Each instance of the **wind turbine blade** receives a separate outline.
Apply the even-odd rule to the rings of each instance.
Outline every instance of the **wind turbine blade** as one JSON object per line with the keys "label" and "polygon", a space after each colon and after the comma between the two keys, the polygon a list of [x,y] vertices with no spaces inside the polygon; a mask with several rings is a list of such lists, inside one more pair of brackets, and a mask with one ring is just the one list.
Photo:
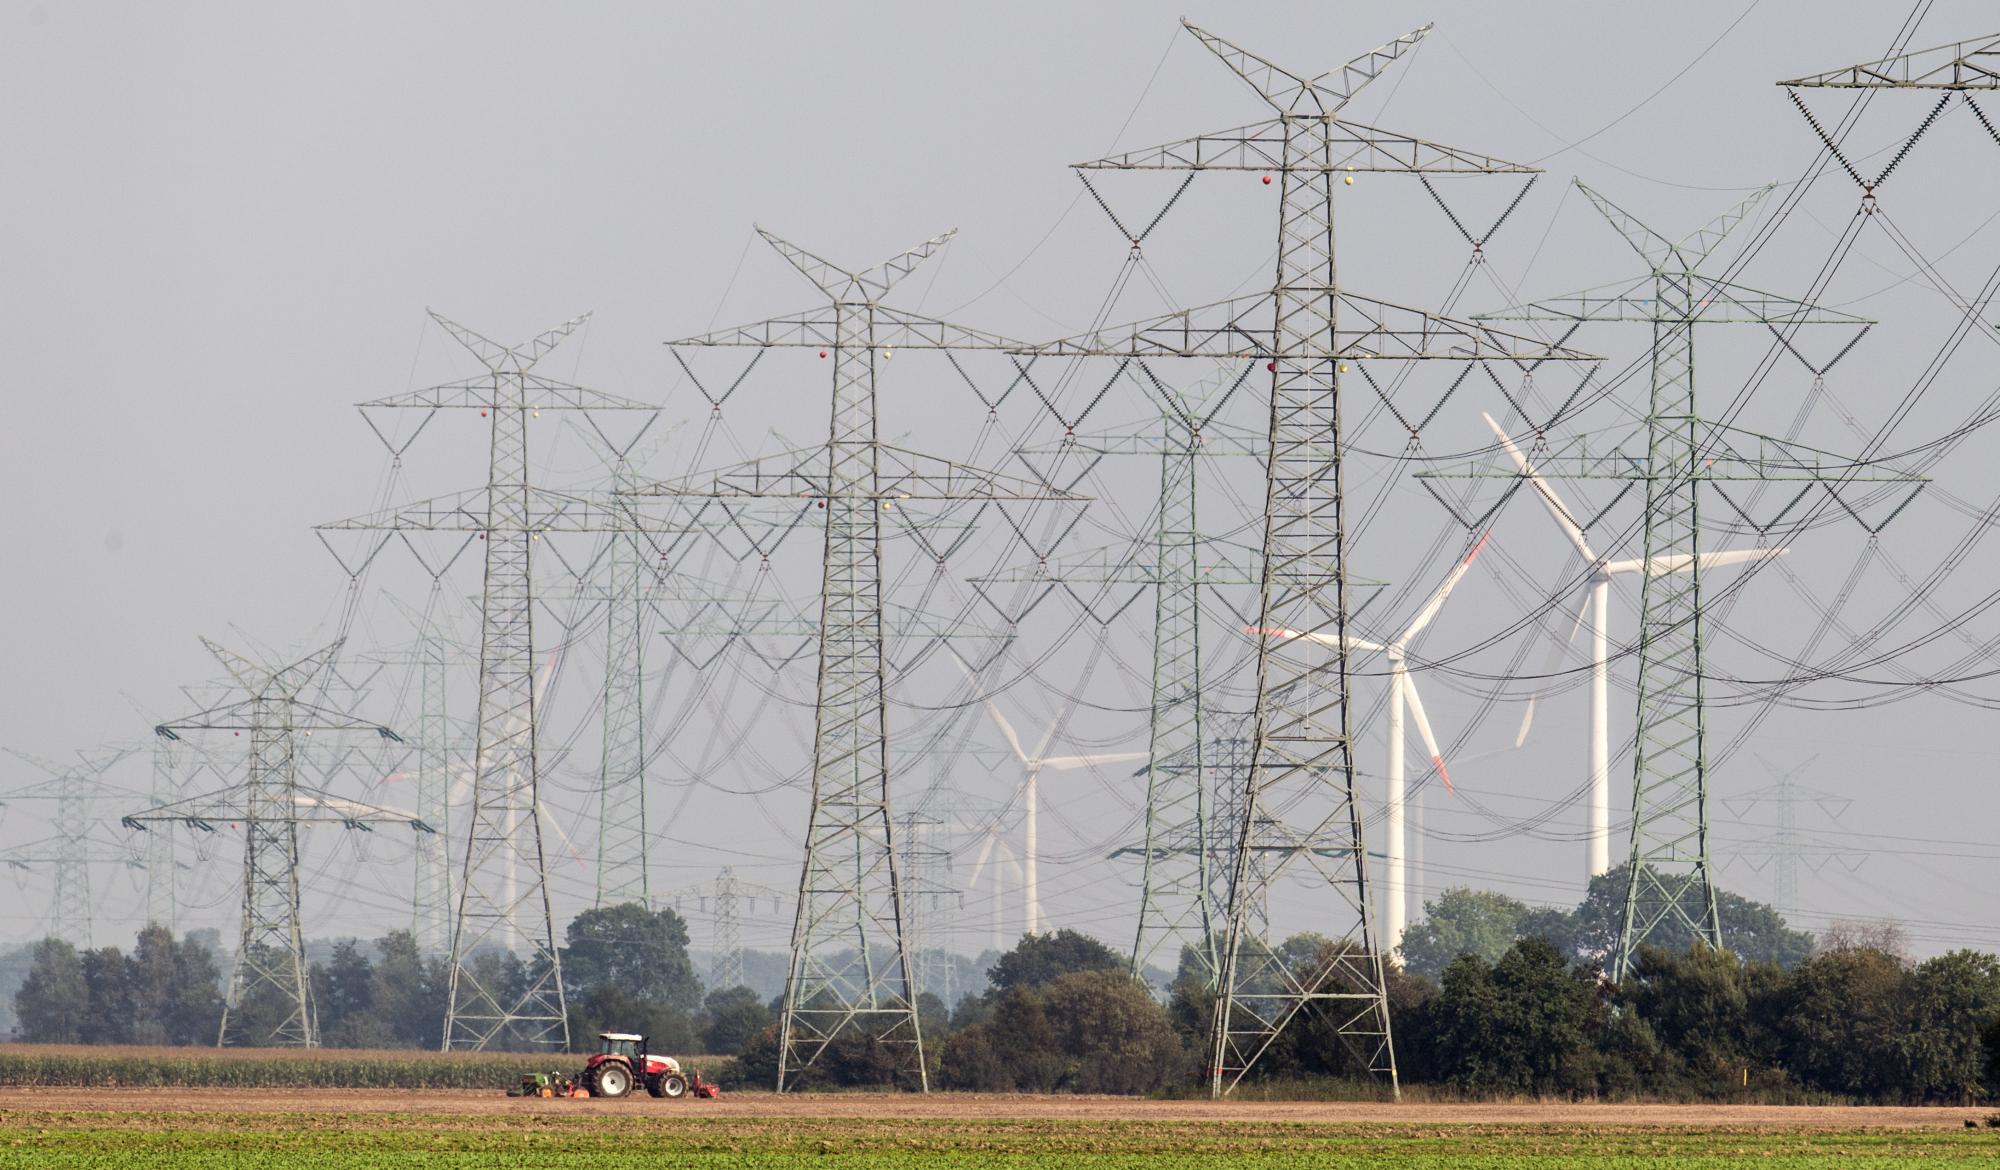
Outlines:
{"label": "wind turbine blade", "polygon": [[1701,568],[1706,569],[1753,562],[1790,554],[1788,548],[1735,550],[1698,554],[1675,554],[1643,559],[1632,559],[1607,563],[1603,570],[1608,574],[1630,573],[1644,570],[1647,576],[1656,577],[1685,572],[1698,560]]}
{"label": "wind turbine blade", "polygon": [[1314,632],[1306,632],[1274,627],[1244,627],[1245,633],[1255,636],[1267,636],[1283,640],[1304,639],[1333,647],[1344,641],[1348,649],[1373,652],[1387,650],[1385,645],[1348,635],[1343,639],[1332,635]]}
{"label": "wind turbine blade", "polygon": [[1073,770],[1093,766],[1141,760],[1149,758],[1149,752],[1120,752],[1080,756],[1058,757],[1049,757],[1038,760],[1042,769],[1061,771]]}
{"label": "wind turbine blade", "polygon": [[1405,645],[1434,619],[1451,592],[1468,571],[1490,537],[1491,529],[1484,533],[1455,567],[1426,605],[1421,609],[1396,644]]}
{"label": "wind turbine blade", "polygon": [[1024,765],[1028,764],[1031,758],[1026,752],[1014,728],[999,710],[993,700],[987,699],[984,704],[990,717],[999,728],[1019,761]]}
{"label": "wind turbine blade", "polygon": [[588,867],[585,858],[572,839],[542,801],[538,797],[535,802],[537,813],[541,821],[553,829],[562,842],[564,851],[578,867]]}
{"label": "wind turbine blade", "polygon": [[1590,591],[1586,590],[1566,640],[1559,643],[1553,642],[1540,675],[1541,683],[1530,696],[1514,745],[1517,749],[1522,746],[1529,733],[1538,703],[1557,667],[1563,650],[1574,643],[1576,635],[1587,618],[1591,603]]}
{"label": "wind turbine blade", "polygon": [[1405,672],[1402,677],[1404,690],[1409,712],[1434,766],[1443,782],[1448,793],[1453,791],[1452,783],[1437,741],[1432,730],[1412,676]]}
{"label": "wind turbine blade", "polygon": [[1566,507],[1554,491],[1533,468],[1526,456],[1489,414],[1482,412],[1483,417],[1503,448],[1507,452],[1523,475],[1527,477],[1536,489],[1548,511],[1588,562],[1596,562],[1598,558]]}
{"label": "wind turbine blade", "polygon": [[980,849],[976,856],[967,884],[968,888],[977,888],[982,873],[993,851],[997,838],[994,830],[989,829],[984,836]]}
{"label": "wind turbine blade", "polygon": [[1773,549],[1765,548],[1713,552],[1699,555],[1701,567],[1706,568],[1757,562],[1766,559],[1787,556],[1791,550],[1787,547]]}
{"label": "wind turbine blade", "polygon": [[[983,701],[990,718],[994,721],[1009,744],[1018,761],[1025,765],[1033,758],[1025,751],[1021,741],[1012,725],[999,710],[990,698]],[[975,693],[978,689],[978,677],[963,660],[953,653],[951,657],[973,686]]]}

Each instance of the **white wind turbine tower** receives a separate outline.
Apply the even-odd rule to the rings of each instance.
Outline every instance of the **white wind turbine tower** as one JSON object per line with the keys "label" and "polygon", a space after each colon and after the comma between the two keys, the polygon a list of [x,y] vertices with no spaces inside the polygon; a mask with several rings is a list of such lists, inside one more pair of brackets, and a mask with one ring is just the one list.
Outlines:
{"label": "white wind turbine tower", "polygon": [[1470,569],[1491,533],[1481,536],[1400,635],[1386,644],[1355,637],[1295,631],[1290,629],[1249,627],[1246,632],[1284,639],[1302,638],[1330,645],[1344,641],[1349,652],[1382,652],[1389,662],[1389,698],[1387,740],[1387,763],[1384,931],[1386,950],[1399,945],[1407,921],[1405,724],[1406,714],[1413,720],[1433,765],[1449,792],[1452,781],[1407,663],[1408,647],[1435,618],[1453,589]]}
{"label": "white wind turbine tower", "polygon": [[[1703,570],[1787,555],[1789,549],[1754,549],[1701,553],[1696,558],[1683,554],[1646,559],[1606,560],[1594,551],[1566,506],[1490,413],[1481,415],[1522,475],[1533,485],[1547,510],[1590,567],[1588,591],[1576,622],[1590,625],[1592,642],[1588,757],[1589,793],[1589,825],[1586,841],[1587,881],[1609,871],[1609,829],[1608,610],[1611,581],[1615,575],[1642,572],[1654,577],[1686,572],[1697,560]],[[1516,740],[1517,747],[1526,738],[1534,714],[1535,700],[1531,699]]]}
{"label": "white wind turbine tower", "polygon": [[1042,921],[1038,887],[1038,779],[1041,770],[1066,771],[1150,758],[1148,752],[1121,752],[1074,756],[1044,756],[1064,720],[1059,718],[1050,725],[1032,754],[1026,751],[1014,728],[990,698],[984,701],[989,715],[1000,730],[1025,772],[1021,789],[1024,813],[1022,871],[1025,926],[1027,933],[1042,934]]}
{"label": "white wind turbine tower", "polygon": [[[995,872],[1003,870],[1018,885],[1022,879],[1022,868],[1012,847],[1000,834],[998,815],[985,831],[967,883],[968,890],[977,890],[990,859],[996,859]],[[989,884],[988,892],[991,902],[991,916],[992,948],[997,951],[1005,951],[1004,927],[1005,889],[998,875]]]}

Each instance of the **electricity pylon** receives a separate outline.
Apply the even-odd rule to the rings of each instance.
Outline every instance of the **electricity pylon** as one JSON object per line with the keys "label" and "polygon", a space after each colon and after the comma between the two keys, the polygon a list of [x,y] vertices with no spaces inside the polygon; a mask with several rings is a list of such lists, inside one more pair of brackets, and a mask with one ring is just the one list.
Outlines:
{"label": "electricity pylon", "polygon": [[753,914],[759,898],[768,898],[773,916],[778,913],[782,896],[779,891],[739,879],[731,866],[723,866],[712,883],[689,886],[665,895],[677,912],[684,908],[686,898],[694,898],[699,910],[712,915],[711,953],[708,987],[711,992],[737,987],[745,984],[740,922],[747,908]]}
{"label": "electricity pylon", "polygon": [[[827,298],[805,311],[670,343],[677,346],[803,346],[832,359],[832,408],[827,443],[749,461],[674,484],[641,489],[650,494],[812,502],[825,516],[812,792],[781,1028],[777,1088],[783,1092],[846,1029],[861,1028],[876,1042],[896,1049],[913,1086],[928,1091],[892,813],[883,653],[881,530],[884,513],[909,501],[1070,499],[1066,493],[882,443],[877,428],[876,367],[899,350],[950,349],[1015,350],[1019,343],[881,304],[888,291],[952,239],[950,231],[864,271],[844,269],[758,228],[759,234]],[[877,970],[878,952],[892,955],[893,972]]]}
{"label": "electricity pylon", "polygon": [[[1637,680],[1637,716],[1628,882],[1611,974],[1622,980],[1638,948],[1657,930],[1679,926],[1718,949],[1722,944],[1709,841],[1709,777],[1704,696],[1706,676],[1701,501],[1705,483],[1804,480],[1803,493],[1819,483],[1900,478],[1820,470],[1821,453],[1703,420],[1696,401],[1694,334],[1696,325],[1747,324],[1770,328],[1790,347],[1788,336],[1804,325],[1869,326],[1864,318],[1701,274],[1697,271],[1772,188],[1765,187],[1678,242],[1670,241],[1577,180],[1578,188],[1648,266],[1645,275],[1565,296],[1477,315],[1477,319],[1640,323],[1651,327],[1651,384],[1645,419],[1645,452],[1624,475],[1643,481],[1645,494]],[[1535,468],[1544,478],[1563,474],[1561,460],[1541,459]],[[1725,502],[1741,517],[1751,505],[1724,495]]]}
{"label": "electricity pylon", "polygon": [[[246,1041],[260,1045],[315,1047],[319,1040],[308,974],[301,915],[299,828],[304,824],[332,822],[365,832],[371,822],[406,822],[419,832],[431,831],[420,819],[382,808],[345,801],[298,783],[299,740],[320,733],[364,732],[400,742],[395,732],[377,724],[303,701],[299,695],[325,670],[342,643],[337,642],[287,665],[271,669],[202,640],[247,697],[154,727],[155,735],[173,741],[194,730],[247,733],[250,741],[246,779],[240,786],[123,816],[127,828],[161,831],[175,823],[210,832],[219,820],[241,825],[244,841],[242,920],[217,1044]],[[239,1013],[247,997],[269,992],[285,1011],[267,1035],[245,1036]]]}
{"label": "electricity pylon", "polygon": [[1056,445],[1019,448],[1017,454],[1096,457],[1116,455],[1148,455],[1160,459],[1159,505],[1146,556],[1137,549],[1091,549],[984,576],[974,583],[1059,583],[1064,586],[1130,584],[1151,588],[1155,601],[1144,839],[1141,844],[1117,849],[1113,857],[1137,857],[1142,864],[1139,910],[1129,969],[1138,978],[1164,947],[1177,960],[1183,949],[1192,948],[1206,983],[1213,985],[1219,969],[1216,908],[1213,904],[1202,673],[1201,598],[1204,588],[1259,585],[1253,550],[1222,549],[1202,535],[1197,524],[1197,468],[1204,457],[1262,457],[1262,438],[1214,419],[1214,410],[1255,368],[1246,361],[1244,374],[1210,401],[1171,388],[1147,375],[1161,418],[1144,429],[1066,436]]}
{"label": "electricity pylon", "polygon": [[[1078,164],[1089,169],[1258,171],[1278,184],[1277,265],[1271,290],[1039,347],[1036,353],[1125,357],[1174,356],[1263,359],[1271,375],[1259,625],[1329,635],[1302,654],[1260,643],[1254,745],[1242,831],[1250,837],[1238,851],[1208,1066],[1213,1094],[1229,1092],[1307,1005],[1333,1014],[1332,1024],[1366,1067],[1396,1080],[1382,950],[1372,917],[1360,807],[1356,801],[1351,746],[1340,381],[1348,363],[1361,360],[1587,360],[1587,355],[1352,293],[1335,281],[1334,197],[1358,173],[1530,173],[1535,169],[1342,120],[1337,115],[1353,96],[1420,40],[1427,26],[1315,77],[1296,74],[1188,24],[1189,31],[1256,92],[1277,115],[1259,123]],[[1295,968],[1269,946],[1246,946],[1246,913],[1278,881],[1299,878],[1322,898],[1311,925],[1333,941],[1315,960]],[[1248,865],[1265,844],[1282,849],[1254,883]]]}
{"label": "electricity pylon", "polygon": [[447,954],[451,935],[451,886],[448,861],[449,809],[454,757],[460,741],[449,719],[448,680],[454,666],[469,657],[468,649],[445,635],[436,612],[443,599],[441,583],[434,582],[428,607],[420,610],[392,597],[388,598],[416,627],[417,641],[404,651],[368,655],[371,661],[407,667],[415,673],[418,695],[416,734],[416,813],[437,831],[419,838],[413,856],[412,928],[421,948],[428,953]]}
{"label": "electricity pylon", "polygon": [[[646,747],[643,672],[647,605],[646,587],[655,575],[645,555],[640,534],[630,527],[611,532],[608,565],[605,674],[604,678],[599,806],[599,839],[596,906],[634,902],[650,907],[647,806],[645,777]],[[635,483],[627,459],[621,454],[614,462],[612,484],[614,492],[627,489]]]}
{"label": "electricity pylon", "polygon": [[[485,565],[473,791],[452,933],[443,1049],[481,1049],[498,1040],[568,1049],[568,1021],[548,888],[540,817],[533,614],[535,593],[531,569],[534,547],[547,532],[623,532],[635,524],[622,500],[550,491],[529,483],[529,422],[546,410],[657,412],[655,407],[535,374],[535,364],[588,319],[580,315],[510,348],[433,313],[432,318],[486,367],[481,375],[361,404],[362,408],[475,409],[490,420],[489,475],[486,486],[318,527],[328,530],[458,531],[475,533],[483,545]],[[473,965],[480,950],[525,946],[526,983],[519,991],[485,984]]]}
{"label": "electricity pylon", "polygon": [[1814,766],[1816,755],[1782,772],[1759,754],[1758,758],[1776,783],[1722,801],[1726,809],[1738,818],[1769,805],[1777,817],[1776,832],[1732,850],[1735,857],[1749,859],[1753,870],[1761,871],[1767,861],[1774,866],[1774,906],[1784,913],[1795,914],[1800,910],[1799,873],[1802,864],[1817,874],[1831,861],[1838,861],[1850,871],[1856,870],[1868,855],[1854,850],[1837,849],[1806,839],[1798,829],[1798,808],[1811,805],[1831,820],[1837,820],[1853,802],[1849,799],[1800,785],[1796,778]]}
{"label": "electricity pylon", "polygon": [[51,858],[53,885],[50,933],[84,949],[92,945],[92,897],[90,883],[91,850],[88,841],[91,800],[105,773],[132,752],[128,749],[77,753],[77,763],[65,764],[9,748],[4,751],[46,773],[50,779],[11,794],[9,799],[45,797],[54,803],[54,849]]}

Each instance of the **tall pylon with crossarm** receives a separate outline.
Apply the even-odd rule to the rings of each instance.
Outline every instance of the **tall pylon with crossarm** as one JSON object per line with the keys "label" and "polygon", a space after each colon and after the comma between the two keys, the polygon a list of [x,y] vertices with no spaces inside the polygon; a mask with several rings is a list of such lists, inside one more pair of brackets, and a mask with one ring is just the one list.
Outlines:
{"label": "tall pylon with crossarm", "polygon": [[[585,313],[513,346],[502,345],[433,312],[431,317],[478,360],[485,370],[469,378],[361,404],[362,408],[477,409],[489,422],[489,474],[486,486],[320,527],[329,530],[382,530],[385,541],[397,531],[461,531],[483,544],[484,574],[473,790],[453,924],[443,1049],[480,1049],[498,1041],[568,1049],[568,1022],[548,889],[539,800],[532,567],[535,545],[551,532],[630,532],[636,527],[623,496],[556,492],[529,482],[529,424],[544,411],[624,411],[656,413],[654,406],[551,379],[534,371],[538,362],[589,318]],[[487,985],[474,961],[482,949],[497,945],[521,954],[528,976],[519,990]]]}
{"label": "tall pylon with crossarm", "polygon": [[[1628,886],[1611,973],[1622,979],[1638,947],[1664,925],[1677,924],[1719,949],[1722,944],[1708,837],[1709,770],[1704,703],[1706,617],[1702,583],[1714,559],[1703,554],[1701,508],[1705,480],[1783,478],[1778,472],[1740,471],[1731,454],[1729,436],[1698,415],[1695,380],[1695,326],[1750,323],[1780,331],[1782,337],[1805,325],[1867,326],[1861,317],[1732,283],[1697,271],[1772,189],[1765,187],[1679,241],[1669,240],[1579,181],[1576,186],[1648,266],[1644,275],[1607,286],[1482,315],[1478,318],[1640,323],[1651,327],[1651,379],[1641,471],[1645,500],[1638,648],[1638,691]],[[1553,478],[1546,462],[1536,470],[1545,478]]]}
{"label": "tall pylon with crossarm", "polygon": [[880,1044],[901,1050],[909,1086],[928,1091],[892,810],[884,663],[881,541],[884,509],[949,500],[1060,500],[1073,498],[1055,489],[885,444],[878,438],[876,389],[878,366],[900,350],[945,349],[1020,350],[1020,343],[881,304],[888,291],[952,239],[950,231],[870,268],[851,272],[760,229],[758,233],[826,297],[825,303],[797,313],[671,343],[677,346],[803,346],[832,359],[832,406],[826,443],[754,460],[642,492],[727,499],[777,499],[822,505],[825,525],[811,801],[782,1018],[777,1086],[782,1092],[846,1030],[859,1029]]}
{"label": "tall pylon with crossarm", "polygon": [[[339,640],[295,662],[274,669],[239,656],[203,639],[246,696],[239,700],[154,727],[155,735],[172,741],[195,729],[249,734],[247,778],[240,787],[148,809],[121,819],[128,828],[161,832],[178,823],[205,832],[224,819],[241,825],[244,840],[242,921],[217,1043],[313,1047],[319,1042],[302,929],[299,826],[326,820],[364,829],[370,822],[401,821],[428,833],[422,821],[387,810],[340,800],[299,784],[298,760],[303,738],[318,733],[359,732],[394,740],[401,738],[389,728],[304,701],[300,695],[329,665],[341,644]],[[251,997],[282,1004],[267,1030],[247,1031],[239,1012]]]}
{"label": "tall pylon with crossarm", "polygon": [[[1270,290],[1050,344],[1038,352],[1073,355],[1243,357],[1262,358],[1270,374],[1268,446],[1258,625],[1328,635],[1296,652],[1260,642],[1254,742],[1223,957],[1208,1069],[1216,1096],[1231,1089],[1308,1006],[1326,1013],[1364,1067],[1396,1079],[1380,937],[1372,920],[1361,812],[1356,801],[1351,743],[1340,379],[1348,363],[1363,360],[1584,359],[1586,355],[1354,294],[1335,282],[1334,196],[1357,173],[1530,173],[1532,168],[1339,119],[1343,106],[1427,33],[1428,25],[1321,75],[1298,75],[1189,24],[1188,31],[1252,88],[1276,115],[1258,123],[1079,164],[1100,169],[1248,171],[1278,183],[1277,264]],[[1246,908],[1260,903],[1276,883],[1294,883],[1311,899],[1311,927],[1333,941],[1317,958],[1299,967],[1245,937]],[[1275,860],[1260,870],[1249,861],[1269,847]]]}
{"label": "tall pylon with crossarm", "polygon": [[1211,896],[1214,883],[1209,788],[1212,775],[1206,741],[1201,610],[1205,592],[1221,586],[1255,586],[1261,581],[1252,550],[1231,548],[1203,536],[1198,527],[1198,465],[1209,457],[1262,457],[1264,438],[1214,417],[1257,367],[1246,359],[1235,376],[1189,392],[1167,386],[1140,363],[1141,381],[1156,395],[1160,418],[1136,428],[1064,437],[1054,445],[1017,448],[1017,455],[1068,456],[1145,455],[1160,458],[1160,502],[1146,547],[1082,550],[981,577],[975,583],[1059,584],[1068,589],[1131,583],[1154,591],[1151,698],[1143,841],[1114,850],[1113,858],[1136,858],[1141,864],[1139,906],[1129,969],[1138,978],[1156,958],[1175,965],[1190,954],[1203,982],[1212,986],[1219,969],[1218,909]]}

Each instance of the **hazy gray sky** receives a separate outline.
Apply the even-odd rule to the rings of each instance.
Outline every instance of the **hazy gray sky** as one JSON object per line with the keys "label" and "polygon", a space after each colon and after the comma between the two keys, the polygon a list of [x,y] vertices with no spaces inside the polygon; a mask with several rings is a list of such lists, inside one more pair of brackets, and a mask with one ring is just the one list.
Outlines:
{"label": "hazy gray sky", "polygon": [[[8,2],[0,6],[0,305],[8,341],[0,470],[15,558],[1,585],[11,626],[0,743],[48,756],[145,733],[217,672],[195,638],[295,650],[334,633],[349,587],[309,525],[478,482],[485,449],[474,419],[438,419],[396,469],[351,404],[465,373],[426,306],[508,341],[590,308],[593,322],[548,360],[556,374],[663,406],[645,470],[660,477],[816,439],[824,431],[825,372],[806,355],[773,356],[716,421],[660,341],[811,304],[813,292],[751,236],[753,222],[858,267],[955,225],[961,238],[900,291],[905,305],[1033,339],[1257,287],[1269,271],[1273,200],[1249,175],[1203,176],[1146,244],[1153,272],[1105,306],[1127,251],[1066,164],[1261,118],[1262,106],[1157,5],[94,5]],[[1295,69],[1315,74],[1430,19],[1436,33],[1350,108],[1356,118],[1546,168],[1454,306],[1462,314],[1638,274],[1635,258],[1567,186],[1574,174],[1676,238],[1768,181],[1795,182],[1818,145],[1774,80],[1874,58],[1894,37],[1907,9],[1875,2],[1438,4],[1195,4],[1189,18]],[[1981,679],[1911,698],[1888,684],[1990,671],[1993,615],[1972,613],[1997,567],[1974,519],[1993,489],[1991,433],[1977,432],[1930,470],[1939,484],[1865,552],[1865,532],[1836,524],[1802,535],[1783,570],[1759,573],[1717,623],[1715,668],[1728,679],[1783,679],[1791,656],[1823,663],[1864,630],[1909,654],[1793,693],[1807,704],[1866,699],[1860,710],[1778,709],[1716,770],[1718,797],[1739,796],[1816,756],[1801,780],[1851,803],[1838,823],[1799,810],[1816,848],[1794,917],[1899,916],[1926,950],[2000,944],[1990,893],[2000,881],[1984,729],[2000,686]],[[1510,751],[1526,684],[1482,704],[1514,658],[1539,671],[1547,637],[1484,646],[1577,570],[1547,516],[1518,499],[1424,650],[1451,665],[1423,679],[1432,719],[1459,746],[1461,798],[1429,793],[1423,892],[1467,882],[1559,904],[1579,895],[1583,705],[1571,656],[1526,748]],[[2000,146],[1955,106],[1880,192],[1897,232],[1868,230],[1825,297],[1883,322],[1829,377],[1804,432],[1815,445],[1848,451],[1881,425],[1951,335],[1955,310],[1919,267],[1968,294],[2000,263]],[[737,666],[703,699],[683,695],[692,668],[660,684],[671,733],[654,823],[665,835],[655,888],[701,882],[721,864],[790,890],[811,669]],[[1146,602],[1115,622],[1097,666],[1084,644],[1024,645],[1004,707],[1038,727],[1081,697],[1066,740],[1076,750],[1143,749]],[[1452,292],[1468,249],[1416,183],[1369,175],[1342,202],[1342,278],[1364,292],[1432,306]],[[1463,537],[1395,459],[1409,435],[1363,403],[1354,485],[1376,509],[1356,545],[1356,572],[1391,581],[1385,628],[1442,578]],[[1044,815],[1044,897],[1053,919],[1128,943],[1130,869],[1103,859],[1129,823],[1133,781],[1112,769],[1066,779]],[[1063,429],[1023,391],[988,416],[946,364],[901,363],[884,388],[884,435],[986,462]],[[549,733],[574,747],[552,792],[578,855],[556,884],[565,916],[590,890],[593,664],[580,659]],[[1836,171],[1805,197],[1741,279],[1783,293],[1808,288],[1860,194]],[[379,931],[408,887],[394,841],[364,859],[322,848],[313,933]],[[1991,330],[1957,347],[1887,448],[1911,449],[1957,426],[1993,388]],[[968,752],[912,764],[912,791],[943,770],[968,803],[1006,804],[1017,774],[973,711],[952,732]],[[1075,545],[1107,544],[1145,525],[1153,470],[1105,468]],[[365,585],[349,649],[357,654],[406,633],[382,591],[421,603],[428,583],[393,549]],[[1702,336],[1704,402],[1730,403],[1770,340]],[[1505,406],[1490,385],[1460,390],[1422,436],[1432,457],[1479,447],[1478,410]],[[1886,94],[1849,140],[1879,168],[1935,99]],[[1778,431],[1798,414],[1813,378],[1794,363],[1775,368],[1739,422]],[[581,435],[553,425],[537,446],[537,475],[572,483],[602,477]],[[107,864],[96,873],[100,941],[126,938],[140,906],[135,879]],[[1920,47],[1994,31],[1990,4],[1939,0],[1911,42]],[[1148,219],[1179,180],[1106,174],[1098,186],[1127,221]],[[188,924],[229,926],[230,846],[219,843]],[[1491,222],[1519,184],[1438,184],[1469,224]],[[25,874],[0,936],[39,930],[49,892],[44,869]],[[1357,715],[1371,795],[1380,771],[1379,681],[1363,678]],[[1240,467],[1216,472],[1216,525],[1239,529],[1255,485]],[[1774,832],[1776,811],[1717,809],[1721,852]],[[0,848],[47,836],[47,807],[17,800],[0,814]],[[1753,686],[1718,684],[1717,750],[1750,723]],[[1645,350],[1643,330],[1602,328],[1577,339],[1620,367]],[[1624,433],[1643,387],[1635,380],[1573,428]],[[1721,872],[1724,886],[1768,899],[1773,871],[1747,854]],[[1020,561],[1022,549],[988,533],[951,576]],[[983,946],[990,900],[971,894],[954,946]],[[1145,404],[1127,384],[1090,421],[1138,423]],[[812,572],[793,542],[778,589],[809,598]],[[1105,373],[1061,377],[1061,402],[1080,409]],[[1210,622],[1220,661],[1242,662],[1221,602]],[[1616,737],[1630,737],[1630,662],[1613,694]],[[112,848],[131,796],[110,791],[99,804]],[[1808,643],[1850,573],[1840,631]],[[1055,638],[1078,616],[1060,597],[1037,612]],[[399,710],[391,671],[366,700],[384,720]],[[1636,590],[1614,599],[1614,639],[1630,640]],[[743,354],[703,355],[696,372],[731,377]],[[921,723],[930,685],[913,683],[898,717]],[[757,729],[756,754],[726,751],[735,720]],[[479,584],[469,557],[446,591],[459,600]],[[1906,583],[1946,573],[1914,608]],[[1408,392],[1439,395],[1447,381],[1425,372]],[[113,778],[143,788],[143,756]],[[783,937],[774,915],[752,942]]]}

